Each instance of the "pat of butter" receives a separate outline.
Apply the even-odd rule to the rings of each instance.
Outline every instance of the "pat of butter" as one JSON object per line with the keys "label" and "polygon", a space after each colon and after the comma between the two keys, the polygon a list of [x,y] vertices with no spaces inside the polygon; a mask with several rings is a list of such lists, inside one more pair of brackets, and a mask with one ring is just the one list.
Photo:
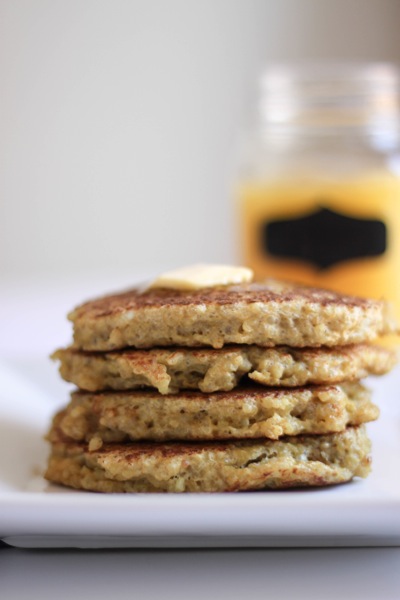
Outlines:
{"label": "pat of butter", "polygon": [[181,290],[195,290],[204,288],[251,282],[253,278],[253,272],[250,268],[225,265],[203,264],[199,264],[163,273],[151,283],[150,288],[165,288]]}

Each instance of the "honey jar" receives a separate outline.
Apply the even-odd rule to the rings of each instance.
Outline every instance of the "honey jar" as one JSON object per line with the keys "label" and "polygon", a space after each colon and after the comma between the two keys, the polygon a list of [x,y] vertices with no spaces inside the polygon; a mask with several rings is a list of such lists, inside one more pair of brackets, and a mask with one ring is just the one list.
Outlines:
{"label": "honey jar", "polygon": [[245,140],[237,191],[242,262],[253,269],[257,277],[273,276],[367,297],[386,298],[392,303],[400,323],[400,124],[398,99],[399,73],[395,66],[387,64],[307,64],[309,65],[271,67],[262,75],[257,119]]}

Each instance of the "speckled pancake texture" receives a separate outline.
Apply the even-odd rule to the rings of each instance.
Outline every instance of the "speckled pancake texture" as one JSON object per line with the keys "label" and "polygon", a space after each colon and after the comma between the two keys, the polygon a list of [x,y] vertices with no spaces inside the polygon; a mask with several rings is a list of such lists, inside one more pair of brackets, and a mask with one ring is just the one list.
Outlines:
{"label": "speckled pancake texture", "polygon": [[77,386],[68,403],[54,415],[46,437],[51,447],[45,477],[51,482],[81,490],[112,493],[197,492],[228,492],[326,486],[347,482],[354,477],[366,477],[370,471],[370,442],[364,425],[378,418],[379,410],[360,380],[370,375],[382,375],[391,370],[398,358],[395,353],[379,345],[378,337],[399,332],[385,301],[366,299],[267,278],[267,281],[184,290],[144,286],[85,302],[68,314],[74,328],[71,346],[53,352],[63,378]]}
{"label": "speckled pancake texture", "polygon": [[81,389],[93,392],[107,390],[130,390],[148,387],[157,389],[160,394],[170,394],[186,389],[198,389],[205,393],[233,390],[246,376],[262,386],[279,386],[292,387],[313,384],[328,384],[358,380],[369,375],[381,375],[391,370],[397,360],[394,352],[376,345],[360,344],[333,348],[318,348],[294,349],[289,347],[263,348],[255,346],[227,346],[221,349],[162,348],[146,350],[129,350],[99,353],[78,351],[70,348],[58,350],[52,357],[60,361],[60,374],[65,380],[73,383]]}
{"label": "speckled pancake texture", "polygon": [[79,489],[106,492],[228,492],[313,486],[325,486],[349,481],[355,476],[366,477],[370,470],[370,443],[363,426],[347,428],[344,432],[323,436],[307,436],[289,437],[278,441],[266,440],[208,443],[153,443],[109,444],[96,451],[89,451],[86,444],[54,442],[45,477],[52,482]]}
{"label": "speckled pancake texture", "polygon": [[104,443],[146,440],[156,441],[175,440],[209,440],[259,438],[277,439],[286,435],[297,435],[306,433],[323,434],[342,431],[349,425],[356,425],[377,419],[380,411],[371,401],[369,391],[358,382],[339,386],[311,386],[293,389],[252,387],[244,389],[238,388],[232,392],[219,392],[208,394],[187,391],[176,395],[162,396],[155,392],[128,392],[90,393],[78,392],[73,394],[70,404],[56,415],[49,437],[51,441],[64,437],[70,440],[90,442],[90,447],[98,448]]}
{"label": "speckled pancake texture", "polygon": [[396,329],[385,302],[342,295],[329,291],[270,280],[263,282],[219,287],[187,292],[175,290],[155,289],[147,290],[137,289],[87,302],[74,310],[69,315],[74,327],[74,347],[78,349],[100,351],[113,350],[127,347],[148,348],[158,346],[208,346],[220,348],[227,344],[253,344],[265,347],[284,345],[295,347],[315,347],[367,342]]}

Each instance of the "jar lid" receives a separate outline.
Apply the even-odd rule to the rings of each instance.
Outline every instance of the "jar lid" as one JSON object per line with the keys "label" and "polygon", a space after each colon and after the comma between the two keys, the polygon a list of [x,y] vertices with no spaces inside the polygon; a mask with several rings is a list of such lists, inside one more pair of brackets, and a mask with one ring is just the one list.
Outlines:
{"label": "jar lid", "polygon": [[365,128],[375,131],[385,131],[396,126],[399,120],[399,103],[400,71],[395,65],[384,63],[305,63],[294,65],[272,65],[265,70],[260,79],[261,96],[259,110],[261,121],[264,126],[281,129],[290,128],[313,131],[319,130],[334,131],[345,128]]}

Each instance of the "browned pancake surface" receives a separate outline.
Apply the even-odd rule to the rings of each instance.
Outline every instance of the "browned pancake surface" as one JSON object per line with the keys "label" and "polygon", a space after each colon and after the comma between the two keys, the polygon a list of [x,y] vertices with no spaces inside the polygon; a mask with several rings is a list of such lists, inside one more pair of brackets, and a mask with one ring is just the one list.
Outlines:
{"label": "browned pancake surface", "polygon": [[396,362],[396,354],[388,349],[372,345],[361,344],[333,348],[305,349],[295,349],[287,347],[263,348],[255,346],[226,346],[221,349],[162,348],[146,350],[130,350],[99,353],[77,351],[71,348],[58,350],[52,357],[60,361],[60,373],[65,380],[73,383],[83,390],[93,391],[138,389],[148,387],[156,388],[161,394],[175,393],[182,389],[199,389],[205,393],[217,391],[229,391],[238,386],[245,376],[262,385],[294,387],[310,384],[328,384],[358,380],[371,374],[380,375],[388,372]]}
{"label": "browned pancake surface", "polygon": [[255,344],[267,347],[286,344],[297,347],[326,345],[330,346],[368,341],[384,333],[392,331],[396,328],[387,313],[387,305],[382,302],[347,296],[328,291],[271,280],[265,282],[213,288],[188,292],[160,289],[145,291],[136,289],[119,294],[115,294],[85,303],[70,313],[69,318],[74,322],[74,346],[86,350],[110,350],[127,346],[142,347],[179,345],[184,346],[210,346],[218,348],[230,343]]}
{"label": "browned pancake surface", "polygon": [[174,395],[162,396],[153,391],[131,392],[85,393],[81,392],[73,393],[71,403],[55,417],[49,436],[51,442],[60,438],[90,442],[92,447],[100,447],[102,443],[144,440],[195,440],[265,438],[276,439],[288,435],[333,433],[344,430],[347,425],[356,425],[377,419],[380,411],[371,401],[369,391],[359,383],[337,386],[312,386],[292,389],[251,387],[247,388],[237,388],[230,392],[217,392],[209,394],[189,391]]}
{"label": "browned pancake surface", "polygon": [[45,478],[53,482],[79,489],[108,492],[226,492],[311,486],[324,486],[348,481],[355,476],[366,477],[370,470],[370,443],[363,426],[351,427],[340,433],[323,436],[303,436],[276,441],[266,440],[242,441],[219,443],[122,444],[112,444],[104,446],[99,450],[89,451],[86,444],[58,442],[53,443]]}

